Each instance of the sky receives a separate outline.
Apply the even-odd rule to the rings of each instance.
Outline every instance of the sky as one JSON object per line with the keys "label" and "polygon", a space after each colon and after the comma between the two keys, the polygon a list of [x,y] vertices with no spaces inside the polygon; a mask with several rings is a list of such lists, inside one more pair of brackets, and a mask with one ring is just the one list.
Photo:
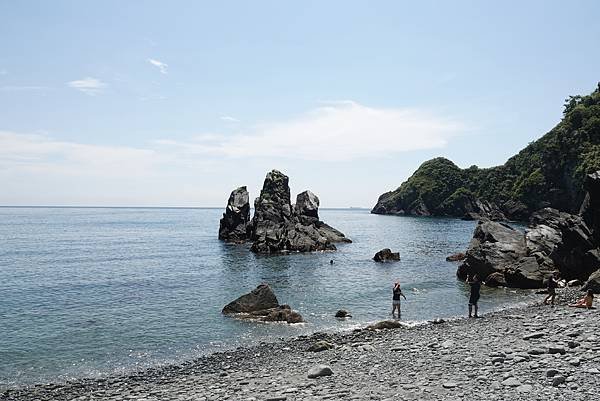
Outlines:
{"label": "sky", "polygon": [[398,187],[424,161],[437,156],[448,157],[461,167],[498,165],[559,122],[565,97],[592,92],[600,79],[600,1],[315,1],[290,2],[272,1],[20,1],[0,1],[0,205],[142,206],[224,207],[231,190],[246,184],[253,198],[258,195],[266,173],[275,168],[288,175],[293,196],[308,188],[320,197],[322,207],[372,207],[380,194]]}

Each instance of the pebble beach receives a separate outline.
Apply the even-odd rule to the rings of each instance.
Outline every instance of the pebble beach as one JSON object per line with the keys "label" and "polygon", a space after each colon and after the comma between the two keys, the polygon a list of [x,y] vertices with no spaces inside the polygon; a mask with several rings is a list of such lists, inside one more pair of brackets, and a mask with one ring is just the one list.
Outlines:
{"label": "pebble beach", "polygon": [[463,318],[395,329],[373,330],[364,328],[345,333],[321,333],[276,341],[214,354],[181,364],[145,370],[126,376],[81,380],[56,384],[44,384],[0,391],[0,400],[136,400],[144,401],[175,400],[203,401],[214,400],[323,400],[331,399],[371,400],[474,400],[588,400],[600,394],[600,321],[597,310],[569,308],[568,303],[581,296],[581,292],[573,289],[562,289],[554,307],[538,304],[488,314],[478,319]]}

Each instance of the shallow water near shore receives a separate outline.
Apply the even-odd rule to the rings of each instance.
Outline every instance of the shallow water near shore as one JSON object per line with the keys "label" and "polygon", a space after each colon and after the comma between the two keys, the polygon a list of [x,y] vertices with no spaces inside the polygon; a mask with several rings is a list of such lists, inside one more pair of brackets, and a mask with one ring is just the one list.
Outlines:
{"label": "shallow water near shore", "polygon": [[[320,211],[321,218],[350,237],[355,243],[339,245],[337,252],[266,257],[252,254],[246,246],[224,244],[215,238],[222,209],[98,208],[0,208],[0,265],[3,281],[0,291],[0,388],[81,377],[116,374],[164,363],[178,362],[222,349],[325,330],[347,330],[373,321],[390,318],[392,282],[400,278],[407,299],[402,305],[404,322],[419,322],[434,318],[464,315],[468,298],[468,287],[455,279],[456,264],[444,261],[448,254],[466,250],[476,223],[461,220],[370,215],[367,209],[333,209]],[[288,303],[302,314],[309,323],[298,325],[262,324],[223,317],[219,312],[224,305],[262,282],[271,284],[281,303]],[[490,311],[531,301],[531,292],[500,289],[483,289],[480,309]],[[384,246],[401,252],[402,261],[378,265],[369,258]],[[351,311],[354,319],[339,321],[332,316],[341,308]]]}

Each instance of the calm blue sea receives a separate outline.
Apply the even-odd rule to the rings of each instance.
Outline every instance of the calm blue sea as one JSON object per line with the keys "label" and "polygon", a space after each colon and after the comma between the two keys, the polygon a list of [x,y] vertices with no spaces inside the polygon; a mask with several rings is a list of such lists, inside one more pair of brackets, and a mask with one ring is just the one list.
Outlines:
{"label": "calm blue sea", "polygon": [[[456,264],[444,261],[448,254],[465,250],[476,223],[452,219],[419,218],[371,215],[366,209],[320,210],[321,218],[350,237],[355,243],[340,246],[337,252],[264,257],[253,255],[245,245],[227,245],[217,240],[218,223],[222,210],[210,209],[101,208],[0,208],[0,388],[89,376],[103,376],[161,364],[182,361],[220,349],[322,330],[346,330],[365,323],[390,317],[392,282],[399,277],[408,300],[402,304],[404,320],[417,322],[437,317],[464,316],[469,290],[455,278]],[[309,321],[304,325],[266,324],[239,321],[221,316],[220,310],[227,303],[262,282],[268,282],[274,289],[281,303],[288,303]],[[484,289],[480,309],[487,311],[527,301],[530,293],[499,289]],[[401,252],[402,261],[390,264],[377,264],[370,259],[374,253],[385,246]],[[340,308],[350,310],[355,318],[343,323],[332,316]]]}

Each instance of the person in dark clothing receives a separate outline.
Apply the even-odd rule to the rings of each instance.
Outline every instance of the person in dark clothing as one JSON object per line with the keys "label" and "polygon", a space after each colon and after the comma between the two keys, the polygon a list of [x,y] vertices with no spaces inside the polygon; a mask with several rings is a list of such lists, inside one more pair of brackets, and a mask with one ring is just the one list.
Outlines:
{"label": "person in dark clothing", "polygon": [[555,305],[554,304],[556,293],[556,288],[559,286],[558,281],[559,277],[559,273],[554,273],[548,280],[547,288],[548,290],[548,294],[546,298],[545,298],[543,302],[547,305],[549,300],[551,303],[551,305]]}
{"label": "person in dark clothing", "polygon": [[400,319],[401,315],[401,304],[400,297],[403,297],[406,301],[406,298],[402,292],[401,289],[399,280],[394,283],[393,292],[393,306],[392,315],[394,318],[396,309],[398,310],[398,319]]}
{"label": "person in dark clothing", "polygon": [[480,297],[481,282],[478,275],[476,274],[471,277],[467,276],[466,282],[470,285],[470,295],[468,307],[469,314],[468,317],[471,318],[471,317],[478,318],[478,301]]}

